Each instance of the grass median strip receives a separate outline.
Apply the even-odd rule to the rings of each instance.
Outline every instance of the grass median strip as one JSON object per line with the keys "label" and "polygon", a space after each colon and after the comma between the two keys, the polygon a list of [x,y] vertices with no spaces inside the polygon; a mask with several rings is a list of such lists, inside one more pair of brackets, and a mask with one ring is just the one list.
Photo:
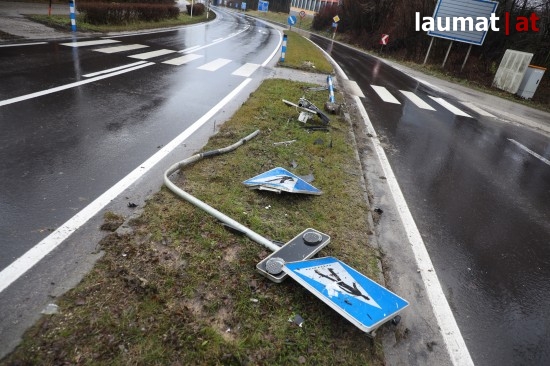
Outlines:
{"label": "grass median strip", "polygon": [[[109,234],[100,244],[105,255],[80,285],[58,299],[59,313],[45,316],[27,333],[22,345],[4,361],[43,364],[75,363],[144,364],[293,364],[298,363],[319,364],[375,365],[383,363],[380,345],[291,280],[276,285],[255,272],[255,264],[271,253],[258,244],[228,232],[212,217],[178,198],[164,188],[149,199],[141,215],[130,222],[131,232]],[[261,130],[260,135],[234,152],[200,161],[172,179],[188,192],[265,237],[286,242],[309,226],[331,235],[333,241],[320,254],[335,256],[373,278],[377,278],[377,251],[369,246],[366,204],[350,126],[343,118],[332,116],[330,132],[308,132],[297,119],[298,111],[282,103],[282,99],[295,100],[304,95],[319,106],[326,100],[326,92],[307,92],[305,84],[284,80],[267,80],[250,97],[237,113],[210,140],[204,151],[227,146],[257,129]],[[241,181],[280,165],[299,175],[314,174],[313,184],[325,192],[320,196],[281,194],[247,189]],[[288,321],[298,314],[305,320],[302,327]],[[273,144],[296,139],[292,144]]]}

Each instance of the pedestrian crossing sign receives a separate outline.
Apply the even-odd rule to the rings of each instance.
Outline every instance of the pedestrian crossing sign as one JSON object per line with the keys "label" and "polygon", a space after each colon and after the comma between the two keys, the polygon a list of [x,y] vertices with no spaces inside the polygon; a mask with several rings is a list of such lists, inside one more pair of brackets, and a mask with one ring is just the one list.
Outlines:
{"label": "pedestrian crossing sign", "polygon": [[306,194],[321,195],[322,191],[313,186],[294,174],[283,168],[277,167],[245,181],[243,183],[252,188],[274,191],[279,193],[282,191],[293,193],[301,193]]}
{"label": "pedestrian crossing sign", "polygon": [[283,271],[344,317],[364,332],[370,333],[374,331],[385,322],[392,319],[400,312],[409,305],[407,301],[332,256],[303,261],[284,263]]}

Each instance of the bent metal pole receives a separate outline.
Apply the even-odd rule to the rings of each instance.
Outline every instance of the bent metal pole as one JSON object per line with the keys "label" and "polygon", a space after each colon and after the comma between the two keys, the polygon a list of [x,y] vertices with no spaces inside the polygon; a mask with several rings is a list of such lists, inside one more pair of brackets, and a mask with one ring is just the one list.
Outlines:
{"label": "bent metal pole", "polygon": [[277,250],[281,248],[268,239],[263,237],[255,232],[234,220],[200,200],[186,192],[174,184],[169,178],[172,174],[181,169],[204,158],[218,155],[232,151],[258,135],[260,131],[256,131],[232,145],[219,149],[197,154],[190,157],[171,166],[164,174],[164,183],[171,191],[181,198],[189,202],[213,216],[224,223],[247,236],[250,239],[273,251]]}

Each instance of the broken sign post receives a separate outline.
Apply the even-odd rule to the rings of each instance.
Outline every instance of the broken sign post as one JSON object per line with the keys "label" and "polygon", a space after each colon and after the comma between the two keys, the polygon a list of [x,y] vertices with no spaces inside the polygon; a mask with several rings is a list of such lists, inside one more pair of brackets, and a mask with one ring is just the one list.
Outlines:
{"label": "broken sign post", "polygon": [[321,195],[323,191],[321,191],[304,180],[283,168],[278,167],[242,182],[251,188],[256,189],[273,191],[279,193],[283,191],[291,193],[299,193],[317,195]]}
{"label": "broken sign post", "polygon": [[378,327],[397,316],[397,314],[409,305],[407,301],[335,258],[331,257],[324,257],[315,259],[284,264],[283,271],[360,329],[372,336]]}

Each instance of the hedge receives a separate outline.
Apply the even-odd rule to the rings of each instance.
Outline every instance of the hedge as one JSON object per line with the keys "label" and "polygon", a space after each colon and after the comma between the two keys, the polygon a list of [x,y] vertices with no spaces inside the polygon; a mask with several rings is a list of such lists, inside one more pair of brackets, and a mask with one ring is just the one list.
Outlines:
{"label": "hedge", "polygon": [[179,8],[172,5],[162,4],[159,2],[165,0],[158,0],[159,4],[129,3],[115,3],[93,2],[77,3],[77,10],[82,13],[86,22],[97,25],[106,24],[117,25],[122,24],[126,24],[138,21],[158,21],[171,18],[177,18],[180,12]]}

